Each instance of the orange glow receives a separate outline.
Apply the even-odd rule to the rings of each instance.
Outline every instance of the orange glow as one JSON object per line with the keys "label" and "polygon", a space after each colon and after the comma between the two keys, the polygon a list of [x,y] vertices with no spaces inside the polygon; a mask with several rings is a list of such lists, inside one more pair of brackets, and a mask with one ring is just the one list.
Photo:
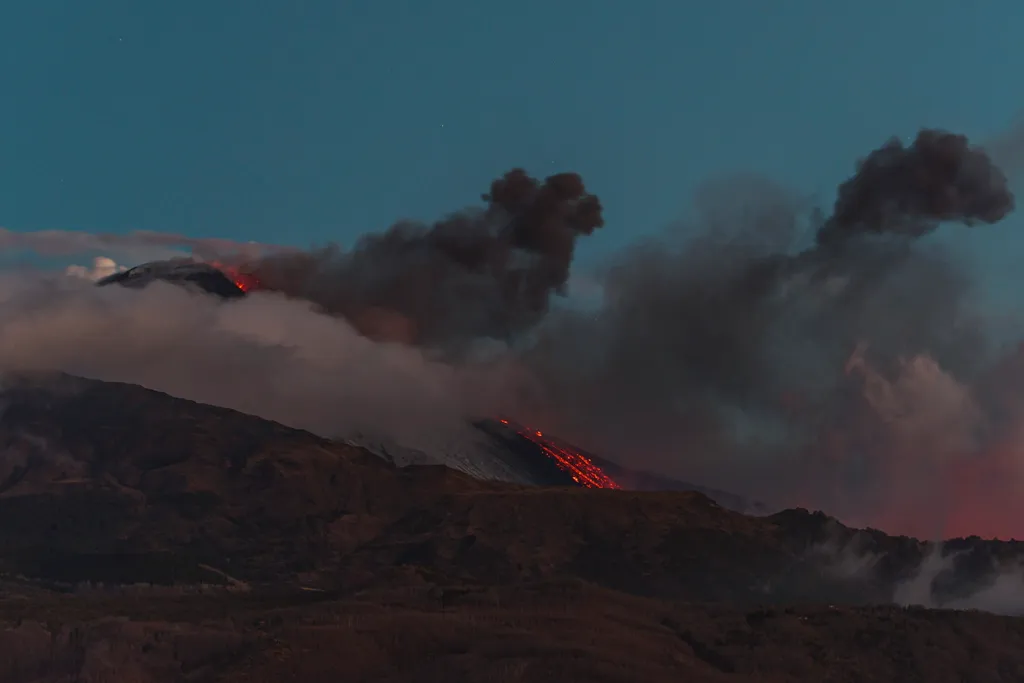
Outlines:
{"label": "orange glow", "polygon": [[545,437],[541,431],[528,429],[520,425],[512,424],[507,419],[501,419],[500,422],[511,427],[522,437],[527,439],[539,447],[545,455],[552,459],[558,468],[570,475],[575,482],[584,487],[590,488],[621,489],[622,487],[610,477],[597,465],[587,457],[567,444],[558,442],[552,437]]}
{"label": "orange glow", "polygon": [[259,281],[255,276],[250,273],[242,272],[238,267],[229,266],[219,262],[213,262],[210,264],[219,269],[232,280],[238,288],[247,293],[254,289],[259,289]]}

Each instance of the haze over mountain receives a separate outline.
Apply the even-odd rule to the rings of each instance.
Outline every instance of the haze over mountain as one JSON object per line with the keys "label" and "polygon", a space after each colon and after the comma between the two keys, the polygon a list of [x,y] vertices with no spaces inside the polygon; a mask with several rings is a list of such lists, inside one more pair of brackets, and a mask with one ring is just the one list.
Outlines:
{"label": "haze over mountain", "polygon": [[797,194],[766,179],[740,178],[709,185],[695,198],[699,237],[682,242],[669,235],[618,254],[595,278],[602,300],[586,310],[562,305],[577,242],[623,226],[604,226],[600,201],[574,172],[535,178],[516,168],[493,181],[482,204],[429,223],[401,222],[346,249],[334,245],[306,250],[141,232],[122,236],[53,232],[3,234],[9,246],[49,253],[171,251],[176,246],[259,283],[244,300],[228,305],[165,285],[134,292],[92,288],[86,280],[20,272],[4,277],[1,311],[10,322],[0,333],[1,362],[10,370],[52,370],[137,384],[272,419],[328,437],[364,436],[426,453],[458,453],[475,434],[466,423],[506,415],[625,465],[780,506],[823,508],[849,522],[928,537],[973,534],[1021,536],[1015,456],[1021,402],[1018,351],[1004,319],[993,320],[979,304],[967,263],[932,238],[943,224],[961,223],[997,236],[1015,203],[1008,179],[992,160],[1013,161],[1013,134],[981,147],[955,133],[924,129],[908,142],[893,140],[870,152],[841,184],[831,211],[818,211]]}
{"label": "haze over mountain", "polygon": [[635,680],[637,670],[655,680],[737,681],[822,680],[840,670],[852,680],[1012,680],[1023,665],[1024,630],[1015,619],[967,612],[908,610],[898,605],[969,607],[1015,615],[1024,611],[1021,544],[964,539],[938,546],[846,527],[823,514],[797,510],[753,518],[727,510],[701,494],[529,486],[482,481],[442,466],[396,468],[374,453],[232,411],[184,401],[138,387],[43,373],[7,376],[0,426],[3,453],[0,494],[0,674],[13,683],[71,678],[81,681],[276,680],[295,675],[310,680],[452,681]]}

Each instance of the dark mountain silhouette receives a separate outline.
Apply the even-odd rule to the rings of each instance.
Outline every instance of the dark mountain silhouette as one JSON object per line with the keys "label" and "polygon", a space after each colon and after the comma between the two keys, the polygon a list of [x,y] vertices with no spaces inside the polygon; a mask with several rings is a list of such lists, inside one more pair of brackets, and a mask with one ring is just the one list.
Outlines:
{"label": "dark mountain silhouette", "polygon": [[[236,412],[189,402],[138,387],[59,375],[7,377],[0,421],[0,681],[350,680],[355,681],[661,681],[1001,681],[1024,680],[1024,622],[1006,616],[892,606],[937,549],[918,540],[850,529],[821,513],[793,510],[762,517],[743,516],[696,492],[607,490],[485,482],[440,466],[398,468],[358,446],[337,443]],[[947,564],[925,582],[924,597],[931,605],[956,604],[995,582],[998,570],[1024,554],[1020,544],[968,539],[946,544]]]}
{"label": "dark mountain silhouette", "polygon": [[[523,434],[524,428],[520,425],[509,424],[508,420],[490,419],[473,423],[481,432],[490,436],[498,447],[489,450],[490,457],[500,460],[505,467],[504,471],[515,473],[515,482],[546,486],[577,486],[582,484],[574,479],[571,473],[558,468],[540,445],[545,440],[526,438]],[[693,483],[632,469],[563,441],[555,440],[565,449],[598,467],[604,475],[623,488],[636,491],[686,491],[704,494],[722,506],[738,512],[761,515],[767,514],[772,509],[764,502],[749,500],[735,494],[706,487]]]}
{"label": "dark mountain silhouette", "polygon": [[141,264],[127,270],[109,275],[97,281],[97,286],[107,286],[114,284],[132,288],[142,288],[158,281],[171,283],[225,299],[234,299],[246,296],[246,284],[243,280],[235,278],[217,266],[187,258],[177,258]]}

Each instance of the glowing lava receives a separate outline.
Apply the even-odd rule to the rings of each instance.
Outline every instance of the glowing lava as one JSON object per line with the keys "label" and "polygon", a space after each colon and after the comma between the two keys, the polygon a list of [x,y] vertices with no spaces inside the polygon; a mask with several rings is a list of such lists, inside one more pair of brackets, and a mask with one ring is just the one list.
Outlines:
{"label": "glowing lava", "polygon": [[217,262],[213,262],[212,265],[219,269],[232,280],[235,285],[242,291],[247,293],[255,289],[259,288],[259,280],[253,275],[249,273],[243,272],[237,267],[230,266]]}
{"label": "glowing lava", "polygon": [[530,441],[541,449],[544,454],[551,458],[559,469],[569,474],[575,482],[584,487],[591,488],[618,489],[622,488],[597,465],[586,456],[571,447],[567,444],[561,443],[549,436],[545,436],[541,431],[529,429],[501,418],[500,423],[509,427],[522,437]]}
{"label": "glowing lava", "polygon": [[232,277],[234,283],[243,291],[248,293],[248,292],[256,287],[257,283],[250,281],[255,279],[254,278],[250,278],[240,274],[233,274]]}

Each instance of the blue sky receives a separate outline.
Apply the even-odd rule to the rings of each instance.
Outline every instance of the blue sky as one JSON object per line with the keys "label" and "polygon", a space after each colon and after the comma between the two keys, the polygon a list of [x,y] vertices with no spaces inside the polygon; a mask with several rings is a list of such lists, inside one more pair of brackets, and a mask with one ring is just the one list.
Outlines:
{"label": "blue sky", "polygon": [[[305,245],[334,239],[343,243],[404,217],[432,218],[475,201],[494,176],[515,165],[539,174],[576,169],[605,201],[608,224],[581,252],[587,262],[682,215],[694,185],[715,174],[754,170],[827,198],[857,158],[892,135],[910,136],[922,125],[943,126],[984,138],[1004,128],[1023,109],[1024,5],[1017,0],[868,0],[854,3],[802,0],[685,2],[678,0],[521,0],[511,3],[482,0],[305,0],[187,0],[161,3],[132,0],[24,0],[0,8],[0,225],[19,230],[58,228],[118,232],[136,228]],[[1014,268],[1005,232],[982,248],[994,268]]]}

